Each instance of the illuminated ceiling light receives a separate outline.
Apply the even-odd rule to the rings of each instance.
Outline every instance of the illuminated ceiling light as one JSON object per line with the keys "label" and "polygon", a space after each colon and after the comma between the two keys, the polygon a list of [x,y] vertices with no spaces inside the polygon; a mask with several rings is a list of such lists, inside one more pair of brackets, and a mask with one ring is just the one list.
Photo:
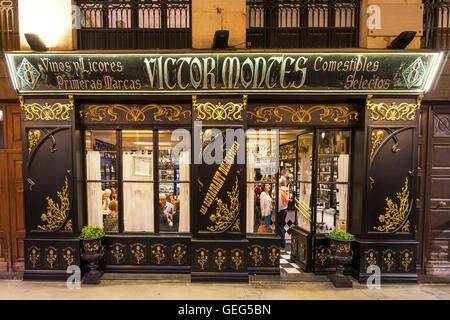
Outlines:
{"label": "illuminated ceiling light", "polygon": [[27,42],[32,50],[37,51],[47,51],[48,49],[43,41],[37,34],[31,33],[25,33],[24,35],[26,39]]}

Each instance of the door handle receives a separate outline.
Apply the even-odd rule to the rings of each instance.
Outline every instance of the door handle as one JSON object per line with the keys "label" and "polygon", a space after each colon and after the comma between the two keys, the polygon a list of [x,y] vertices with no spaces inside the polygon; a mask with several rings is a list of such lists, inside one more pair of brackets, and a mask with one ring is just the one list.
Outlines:
{"label": "door handle", "polygon": [[440,201],[439,203],[439,207],[443,207],[447,206],[447,203],[444,201]]}

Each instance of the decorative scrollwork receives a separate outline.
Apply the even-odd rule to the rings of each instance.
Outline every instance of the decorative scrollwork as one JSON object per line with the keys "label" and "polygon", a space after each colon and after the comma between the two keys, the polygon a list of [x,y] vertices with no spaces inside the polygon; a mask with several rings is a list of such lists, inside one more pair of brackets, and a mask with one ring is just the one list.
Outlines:
{"label": "decorative scrollwork", "polygon": [[[65,184],[61,191],[56,192],[60,200],[60,204],[55,203],[49,196],[46,199],[48,203],[47,212],[41,215],[41,220],[47,224],[43,225],[38,225],[37,227],[42,230],[47,231],[55,231],[60,229],[67,220],[70,209],[69,191],[68,184],[68,179],[66,175],[65,180]],[[72,229],[72,225],[71,221],[67,221],[66,227],[71,230]]]}
{"label": "decorative scrollwork", "polygon": [[208,102],[204,103],[197,103],[197,96],[193,95],[192,98],[193,109],[197,111],[197,115],[196,120],[200,120],[202,121],[207,120],[230,121],[243,121],[242,112],[245,108],[247,103],[247,95],[243,95],[243,103],[239,103],[229,102],[224,105],[220,102],[216,105],[212,103]]}
{"label": "decorative scrollwork", "polygon": [[391,105],[382,102],[377,104],[371,102],[373,95],[368,95],[366,101],[366,105],[367,109],[371,112],[370,120],[379,121],[383,120],[392,121],[398,121],[400,120],[411,121],[415,120],[415,111],[420,108],[423,95],[417,96],[417,104],[410,104],[405,102],[398,104],[392,101]]}
{"label": "decorative scrollwork", "polygon": [[22,110],[25,112],[25,121],[35,121],[39,120],[46,121],[57,121],[59,120],[66,121],[70,120],[70,111],[74,109],[74,101],[73,96],[69,96],[69,104],[56,103],[50,106],[47,102],[43,105],[37,103],[29,104],[25,104],[22,96],[19,96],[19,100],[21,105]]}
{"label": "decorative scrollwork", "polygon": [[259,106],[255,107],[254,112],[250,111],[247,112],[249,119],[255,118],[258,123],[268,123],[270,120],[278,124],[284,120],[282,111],[291,114],[290,122],[295,123],[310,123],[312,119],[312,113],[321,111],[319,118],[321,122],[327,123],[330,119],[337,123],[346,123],[350,120],[358,120],[358,112],[354,111],[350,111],[349,107],[345,106],[337,106],[315,105],[308,108],[301,106],[296,107],[284,105],[277,106]]}
{"label": "decorative scrollwork", "polygon": [[[226,230],[234,221],[240,209],[239,196],[239,180],[236,176],[235,186],[233,187],[231,193],[229,190],[227,193],[230,201],[230,205],[226,204],[225,205],[221,199],[216,199],[216,212],[210,216],[210,220],[215,224],[206,228],[208,230],[213,232]],[[236,224],[232,227],[236,229]],[[238,230],[240,229],[238,224],[237,226]],[[235,222],[238,223],[238,221]]]}
{"label": "decorative scrollwork", "polygon": [[153,111],[153,120],[161,122],[167,120],[171,122],[180,121],[182,118],[187,119],[191,118],[191,110],[183,110],[183,107],[179,105],[167,105],[151,104],[141,107],[137,105],[134,105],[130,107],[120,104],[115,104],[111,105],[92,105],[88,107],[88,110],[80,110],[80,116],[85,118],[90,117],[92,121],[100,122],[107,118],[111,121],[116,121],[118,118],[118,110],[125,112],[125,119],[130,122],[142,122],[146,120],[146,111]]}
{"label": "decorative scrollwork", "polygon": [[384,224],[380,226],[374,226],[373,229],[382,232],[395,232],[400,226],[404,226],[404,230],[409,230],[409,221],[405,222],[409,209],[409,200],[408,179],[409,178],[405,177],[405,182],[401,192],[397,193],[397,199],[399,200],[399,204],[394,203],[390,198],[386,198],[387,207],[385,208],[386,212],[379,216],[379,221]]}
{"label": "decorative scrollwork", "polygon": [[38,143],[41,136],[41,133],[39,129],[35,129],[37,130],[29,130],[28,133],[28,150],[30,156],[32,150],[37,144]]}

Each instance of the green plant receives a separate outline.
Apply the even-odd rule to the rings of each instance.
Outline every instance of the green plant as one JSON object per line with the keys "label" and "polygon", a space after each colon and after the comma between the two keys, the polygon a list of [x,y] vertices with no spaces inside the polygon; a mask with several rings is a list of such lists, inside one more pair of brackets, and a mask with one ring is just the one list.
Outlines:
{"label": "green plant", "polygon": [[333,231],[327,234],[327,237],[334,239],[341,240],[352,240],[354,239],[354,235],[351,234],[346,232],[336,231],[338,230],[333,230]]}
{"label": "green plant", "polygon": [[104,233],[102,228],[97,226],[84,226],[81,231],[81,238],[84,239],[90,239],[97,238],[103,236]]}

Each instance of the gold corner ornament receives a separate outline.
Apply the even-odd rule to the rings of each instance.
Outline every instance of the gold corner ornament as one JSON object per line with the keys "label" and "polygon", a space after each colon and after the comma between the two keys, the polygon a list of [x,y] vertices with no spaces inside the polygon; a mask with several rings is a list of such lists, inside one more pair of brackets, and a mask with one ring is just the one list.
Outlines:
{"label": "gold corner ornament", "polygon": [[401,192],[398,192],[396,196],[400,203],[395,203],[387,197],[386,199],[387,207],[385,208],[386,212],[383,214],[379,215],[379,221],[384,224],[380,226],[374,226],[373,229],[377,231],[384,232],[394,232],[398,230],[401,225],[403,227],[402,232],[409,232],[409,221],[404,221],[407,219],[407,215],[409,208],[409,195],[410,193],[408,189],[408,179],[409,178],[405,177],[405,182]]}
{"label": "gold corner ornament", "polygon": [[358,112],[350,110],[348,106],[339,106],[315,105],[305,109],[302,105],[297,107],[285,105],[279,105],[277,106],[258,106],[254,108],[254,112],[250,111],[247,112],[249,119],[256,119],[256,122],[261,123],[267,123],[271,121],[275,123],[279,123],[285,120],[284,116],[286,113],[291,115],[289,121],[293,123],[310,123],[312,120],[312,115],[316,112],[321,112],[319,115],[320,122],[327,123],[331,120],[336,123],[347,123],[351,120],[358,121]]}
{"label": "gold corner ornament", "polygon": [[243,102],[239,103],[229,102],[224,105],[220,102],[216,105],[212,103],[208,102],[204,103],[197,103],[197,96],[193,94],[192,101],[193,109],[197,111],[197,115],[196,120],[205,121],[211,120],[220,121],[243,121],[242,112],[246,107],[247,103],[248,96],[243,94]]}
{"label": "gold corner ornament", "polygon": [[370,160],[372,159],[375,151],[381,144],[384,137],[384,133],[383,130],[373,130],[371,134],[371,141],[372,145],[371,149]]}
{"label": "gold corner ornament", "polygon": [[80,110],[80,116],[86,118],[90,117],[91,121],[101,122],[106,119],[110,121],[117,121],[118,117],[118,111],[124,112],[126,121],[131,122],[141,122],[145,121],[147,116],[146,113],[153,110],[153,120],[160,122],[165,120],[172,122],[181,121],[183,118],[189,120],[191,119],[191,110],[183,110],[182,105],[171,105],[149,104],[142,107],[138,106],[139,105],[128,106],[121,104],[113,104],[111,105],[90,105],[87,110]]}
{"label": "gold corner ornament", "polygon": [[38,129],[34,129],[36,130],[29,130],[28,133],[28,155],[30,155],[32,150],[37,144],[39,142],[41,135],[41,131]]}
{"label": "gold corner ornament", "polygon": [[423,99],[423,95],[420,95],[417,97],[416,104],[412,104],[404,102],[399,104],[392,102],[390,105],[382,102],[378,103],[372,103],[371,98],[372,100],[373,95],[368,95],[366,99],[366,105],[367,109],[371,112],[370,116],[370,120],[376,121],[380,121],[384,120],[389,121],[411,121],[415,120],[415,111],[420,109],[421,103]]}
{"label": "gold corner ornament", "polygon": [[47,212],[41,215],[41,219],[46,225],[37,225],[38,228],[44,231],[56,231],[60,229],[67,221],[66,227],[67,232],[72,230],[72,225],[71,220],[67,220],[70,207],[68,180],[67,175],[65,178],[65,184],[62,189],[62,190],[57,192],[58,197],[60,201],[60,204],[55,203],[54,200],[47,196],[46,201],[47,199],[48,204],[47,208]]}
{"label": "gold corner ornament", "polygon": [[56,103],[51,105],[47,102],[42,105],[38,103],[26,104],[25,105],[23,96],[19,96],[21,108],[25,113],[25,117],[24,121],[66,121],[70,120],[70,111],[74,109],[74,99],[72,95],[68,97],[70,103]]}
{"label": "gold corner ornament", "polygon": [[[227,194],[230,201],[229,205],[223,203],[222,199],[216,199],[216,212],[210,216],[210,220],[215,224],[206,228],[208,230],[213,232],[226,230],[234,221],[238,213],[240,208],[239,197],[239,180],[236,176],[235,184],[232,189],[232,192],[228,191]],[[234,225],[233,228],[237,228],[239,230],[239,226]]]}

